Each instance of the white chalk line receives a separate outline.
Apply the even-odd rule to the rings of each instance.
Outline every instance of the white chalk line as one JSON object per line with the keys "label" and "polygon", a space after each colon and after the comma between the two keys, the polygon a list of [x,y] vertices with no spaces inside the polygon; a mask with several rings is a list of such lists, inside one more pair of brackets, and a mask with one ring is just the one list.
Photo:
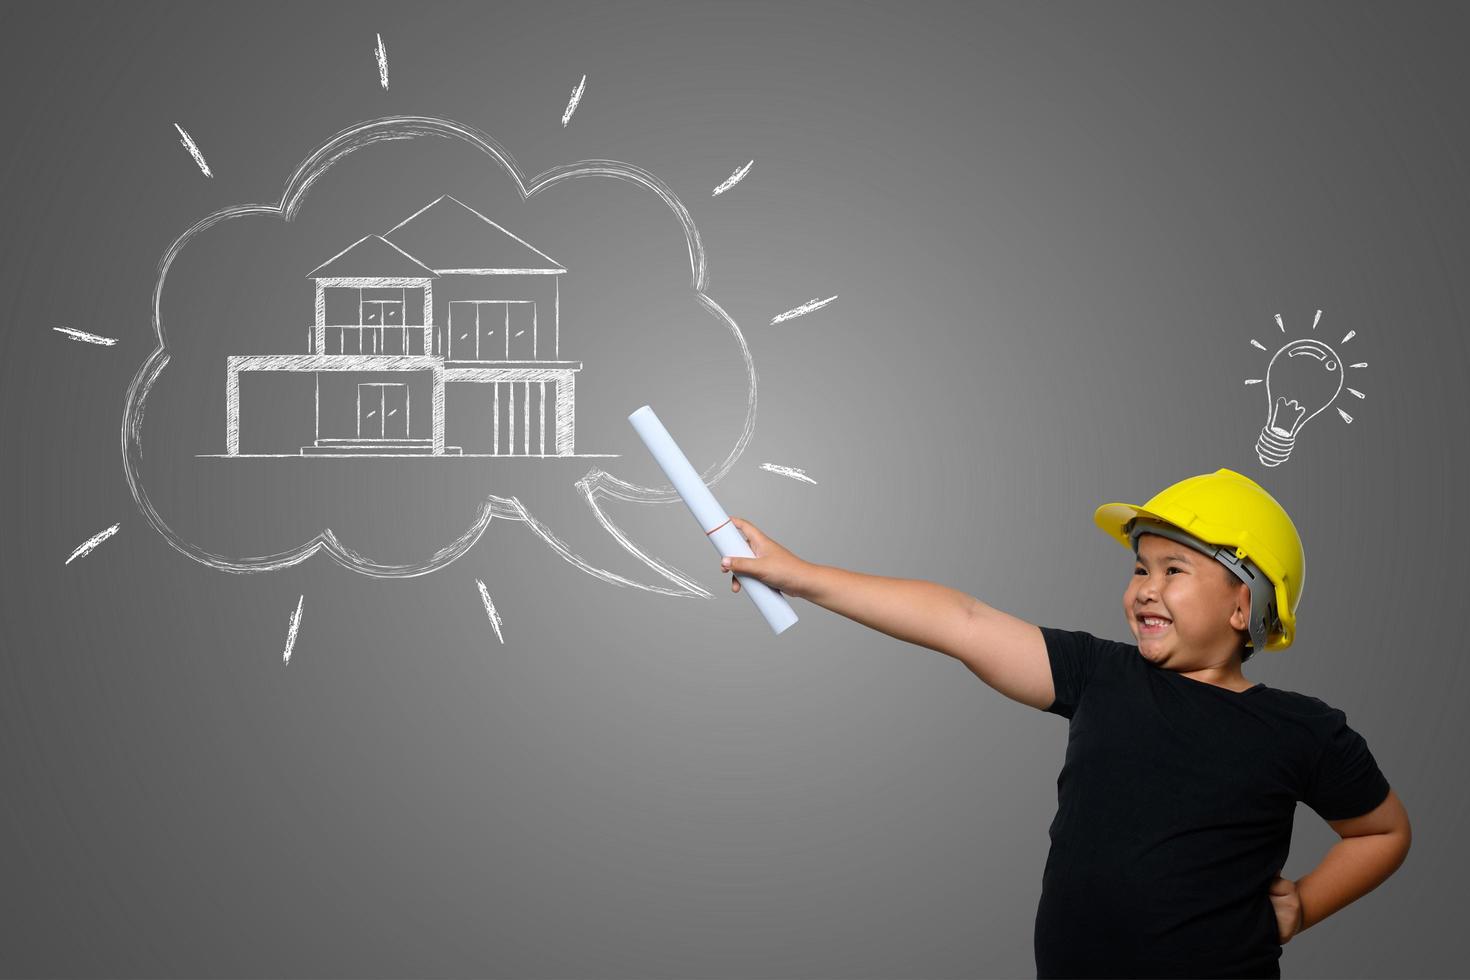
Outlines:
{"label": "white chalk line", "polygon": [[376,57],[381,87],[386,91],[389,89],[389,83],[388,70],[385,47],[380,33],[377,34]]}
{"label": "white chalk line", "polygon": [[1342,339],[1341,343],[1345,343],[1353,339],[1356,335],[1356,330],[1350,330]]}
{"label": "white chalk line", "polygon": [[1365,394],[1351,387],[1346,387],[1348,391],[1355,396],[1360,399],[1364,399],[1366,397]]}
{"label": "white chalk line", "polygon": [[1339,407],[1337,410],[1340,416],[1349,424],[1353,422],[1353,417],[1341,408]]}
{"label": "white chalk line", "polygon": [[304,604],[304,594],[298,599],[298,605],[292,615],[289,624],[288,634],[283,654],[283,664],[289,664],[298,633]]}
{"label": "white chalk line", "polygon": [[75,559],[86,556],[100,544],[115,534],[119,530],[120,524],[115,524],[90,537],[75,549],[64,564],[69,564]]}
{"label": "white chalk line", "polygon": [[753,159],[735,171],[734,171],[729,178],[713,189],[712,196],[718,196],[731,188],[740,182],[747,174],[754,163]]}
{"label": "white chalk line", "polygon": [[807,314],[828,305],[836,299],[837,294],[824,300],[813,299],[796,308],[787,311],[778,315],[771,320],[771,324],[774,325],[789,319]]}
{"label": "white chalk line", "polygon": [[1366,368],[1369,364],[1366,362],[1360,362],[1349,365],[1352,368]]}
{"label": "white chalk line", "polygon": [[1269,350],[1262,344],[1258,341],[1253,338],[1250,341],[1251,345],[1263,351]]}
{"label": "white chalk line", "polygon": [[587,76],[584,74],[579,83],[571,94],[569,101],[562,117],[561,123],[564,128],[568,125],[570,119],[577,108],[583,95]]}
{"label": "white chalk line", "polygon": [[106,346],[112,346],[118,343],[118,339],[102,336],[73,328],[57,326],[52,329],[66,336],[73,340],[88,343]]}
{"label": "white chalk line", "polygon": [[817,481],[806,475],[805,471],[797,468],[770,463],[762,463],[759,468],[774,473],[815,485]]}
{"label": "white chalk line", "polygon": [[193,157],[199,167],[206,177],[212,177],[212,173],[199,149],[189,134],[179,124],[175,123],[176,129],[180,132],[182,145]]}
{"label": "white chalk line", "polygon": [[488,617],[499,641],[503,644],[504,640],[501,630],[501,620],[495,608],[487,587],[482,580],[476,579],[476,584]]}
{"label": "white chalk line", "polygon": [[504,453],[467,453],[415,456],[398,453],[365,453],[346,455],[303,455],[299,451],[288,453],[196,453],[193,458],[200,459],[247,460],[270,459],[284,459],[315,464],[358,460],[367,458],[392,461],[413,467],[432,465],[457,465],[467,460],[491,460],[504,461],[513,465],[513,461],[542,459],[553,460],[608,458],[621,458],[621,454],[576,453],[572,454],[535,453],[512,456]]}
{"label": "white chalk line", "polygon": [[1284,323],[1281,314],[1275,314],[1274,318],[1278,326],[1283,333],[1285,332]]}
{"label": "white chalk line", "polygon": [[1312,329],[1315,330],[1322,316],[1323,311],[1319,309],[1316,312],[1312,325]]}
{"label": "white chalk line", "polygon": [[1248,385],[1257,384],[1261,383],[1263,379],[1245,379],[1244,384]]}

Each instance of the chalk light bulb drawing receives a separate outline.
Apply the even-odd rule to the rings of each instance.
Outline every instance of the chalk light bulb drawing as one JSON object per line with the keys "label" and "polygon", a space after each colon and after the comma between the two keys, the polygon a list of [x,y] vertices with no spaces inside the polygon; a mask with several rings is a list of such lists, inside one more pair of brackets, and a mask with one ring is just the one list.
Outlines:
{"label": "chalk light bulb drawing", "polygon": [[[1265,378],[1267,417],[1257,439],[1255,449],[1262,464],[1269,467],[1279,466],[1290,458],[1301,430],[1308,422],[1333,404],[1344,387],[1345,373],[1342,359],[1332,347],[1314,338],[1303,338],[1289,342],[1276,351],[1269,363]],[[1353,417],[1339,408],[1337,413],[1350,424]],[[1348,391],[1360,399],[1366,396],[1349,386]],[[1314,331],[1322,316],[1319,309],[1312,325]],[[1350,331],[1342,341],[1351,340],[1356,331]],[[1355,368],[1367,367],[1364,361],[1351,366]],[[1262,379],[1249,379],[1246,384],[1260,383]],[[1277,314],[1277,324],[1284,329],[1281,317]],[[1264,346],[1253,340],[1252,344],[1264,350]]]}
{"label": "chalk light bulb drawing", "polygon": [[1330,347],[1316,340],[1302,339],[1291,342],[1276,352],[1269,365],[1265,381],[1268,415],[1257,442],[1256,451],[1263,464],[1274,467],[1289,459],[1298,435],[1305,424],[1333,403],[1343,386],[1344,374],[1340,359]]}

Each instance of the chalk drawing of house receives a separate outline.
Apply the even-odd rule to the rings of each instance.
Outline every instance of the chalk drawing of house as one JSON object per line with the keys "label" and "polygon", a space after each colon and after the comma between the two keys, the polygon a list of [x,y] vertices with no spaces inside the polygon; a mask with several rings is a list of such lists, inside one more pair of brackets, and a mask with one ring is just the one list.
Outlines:
{"label": "chalk drawing of house", "polygon": [[[457,455],[466,451],[509,456],[574,455],[575,376],[582,362],[559,360],[559,279],[567,271],[551,258],[455,198],[445,194],[382,235],[365,236],[309,273],[315,284],[315,318],[307,339],[307,352],[228,356],[226,391],[227,455],[240,455],[240,376],[250,372],[308,372],[315,375],[316,423],[314,442],[299,447],[299,454],[351,456]],[[446,446],[446,421],[455,422],[466,446]],[[453,408],[465,417],[446,420],[446,389],[454,385]]]}

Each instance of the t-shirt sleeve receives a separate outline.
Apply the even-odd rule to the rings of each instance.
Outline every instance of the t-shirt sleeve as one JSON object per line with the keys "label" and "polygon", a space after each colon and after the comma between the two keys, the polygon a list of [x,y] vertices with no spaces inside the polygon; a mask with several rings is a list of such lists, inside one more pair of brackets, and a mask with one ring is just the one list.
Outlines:
{"label": "t-shirt sleeve", "polygon": [[1379,768],[1364,738],[1349,726],[1344,712],[1334,708],[1328,712],[1324,748],[1315,769],[1308,780],[1303,801],[1325,820],[1334,821],[1363,815],[1374,809],[1385,800],[1389,792],[1389,784]]}
{"label": "t-shirt sleeve", "polygon": [[1110,643],[1084,631],[1074,631],[1048,627],[1040,627],[1045,642],[1052,675],[1055,697],[1054,702],[1043,710],[1070,719],[1101,664],[1115,654]]}

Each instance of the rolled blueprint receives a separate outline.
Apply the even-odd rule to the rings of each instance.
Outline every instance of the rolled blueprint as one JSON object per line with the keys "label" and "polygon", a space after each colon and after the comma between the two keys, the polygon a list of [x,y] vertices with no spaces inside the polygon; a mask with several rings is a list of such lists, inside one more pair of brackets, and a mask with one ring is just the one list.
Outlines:
{"label": "rolled blueprint", "polygon": [[[645,405],[627,417],[677,491],[716,550],[723,556],[755,558],[743,535],[733,523],[650,407]],[[749,596],[777,636],[798,620],[797,616],[782,594],[755,578],[737,574],[743,591]]]}

